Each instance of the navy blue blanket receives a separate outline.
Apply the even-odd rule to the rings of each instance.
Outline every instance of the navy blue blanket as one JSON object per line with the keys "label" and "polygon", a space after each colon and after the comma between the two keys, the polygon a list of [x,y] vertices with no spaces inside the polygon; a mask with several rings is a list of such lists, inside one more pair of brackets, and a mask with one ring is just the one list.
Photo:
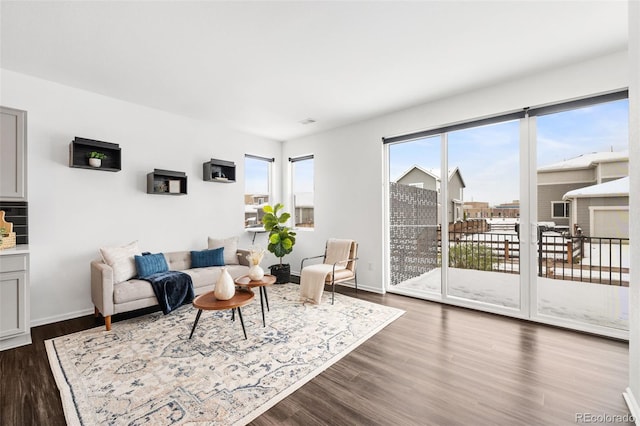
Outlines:
{"label": "navy blue blanket", "polygon": [[191,302],[194,298],[194,291],[191,277],[185,273],[177,271],[168,271],[156,273],[140,279],[148,281],[151,285],[161,308],[165,315],[182,305]]}

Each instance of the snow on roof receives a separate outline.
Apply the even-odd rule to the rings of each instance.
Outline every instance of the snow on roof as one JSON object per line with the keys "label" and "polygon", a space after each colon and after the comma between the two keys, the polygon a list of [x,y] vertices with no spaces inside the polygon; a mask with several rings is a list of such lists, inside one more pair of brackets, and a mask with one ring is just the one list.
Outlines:
{"label": "snow on roof", "polygon": [[597,152],[584,154],[574,158],[555,163],[540,167],[536,170],[541,171],[551,171],[573,169],[578,169],[594,167],[596,164],[608,162],[629,160],[629,155],[628,151],[621,151],[619,152]]}
{"label": "snow on roof", "polygon": [[599,184],[573,190],[568,192],[563,196],[563,200],[571,198],[603,197],[625,196],[629,196],[629,184],[630,180],[628,176],[623,178]]}

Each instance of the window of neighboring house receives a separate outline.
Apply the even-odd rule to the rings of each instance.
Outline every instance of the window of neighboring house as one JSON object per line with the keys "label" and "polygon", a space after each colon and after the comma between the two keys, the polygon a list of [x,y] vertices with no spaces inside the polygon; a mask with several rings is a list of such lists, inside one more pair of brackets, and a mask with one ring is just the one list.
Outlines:
{"label": "window of neighboring house", "polygon": [[409,186],[414,187],[420,188],[423,189],[424,187],[424,186],[423,182],[419,182],[417,183],[410,183]]}
{"label": "window of neighboring house", "polygon": [[244,216],[245,228],[259,227],[262,226],[263,206],[270,203],[272,197],[271,190],[272,186],[271,177],[272,175],[271,170],[274,159],[245,154],[245,192],[244,197],[245,211]]}
{"label": "window of neighboring house", "polygon": [[560,201],[556,202],[552,202],[552,218],[569,218],[570,209],[569,204],[569,202],[563,202]]}
{"label": "window of neighboring house", "polygon": [[291,166],[292,187],[293,226],[297,228],[304,228],[313,229],[315,224],[314,219],[314,159],[313,154],[294,158],[290,158]]}

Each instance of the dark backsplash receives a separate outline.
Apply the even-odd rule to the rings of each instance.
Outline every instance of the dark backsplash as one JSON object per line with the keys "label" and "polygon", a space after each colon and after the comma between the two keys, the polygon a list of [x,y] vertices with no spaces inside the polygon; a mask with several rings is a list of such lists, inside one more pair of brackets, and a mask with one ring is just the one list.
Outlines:
{"label": "dark backsplash", "polygon": [[5,221],[13,223],[13,230],[16,234],[16,242],[18,245],[23,244],[28,244],[28,202],[22,202],[0,201],[0,210],[5,211]]}

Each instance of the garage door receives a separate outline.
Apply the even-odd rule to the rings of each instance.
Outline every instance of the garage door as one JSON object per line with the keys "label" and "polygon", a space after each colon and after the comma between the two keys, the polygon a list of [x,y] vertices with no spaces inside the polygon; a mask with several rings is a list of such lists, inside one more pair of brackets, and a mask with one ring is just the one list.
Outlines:
{"label": "garage door", "polygon": [[599,209],[594,206],[592,213],[591,236],[596,237],[625,238],[629,238],[629,213],[628,208],[620,209],[614,209],[610,208],[604,209]]}

